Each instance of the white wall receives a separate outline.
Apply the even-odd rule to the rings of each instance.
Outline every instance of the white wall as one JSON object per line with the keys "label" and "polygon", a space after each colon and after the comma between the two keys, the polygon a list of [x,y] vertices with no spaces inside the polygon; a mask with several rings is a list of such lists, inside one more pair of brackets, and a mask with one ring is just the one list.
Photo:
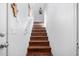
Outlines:
{"label": "white wall", "polygon": [[[7,22],[7,15],[6,10],[7,12],[6,8],[7,10],[6,6],[7,7],[5,3],[0,3],[0,33],[3,33],[5,36],[4,37],[0,37],[0,45],[3,44],[4,44],[6,43],[6,28],[7,24],[6,26]],[[4,49],[0,49],[0,56],[6,56],[6,48],[2,48]]]}
{"label": "white wall", "polygon": [[44,11],[45,5],[44,3],[32,3],[30,4],[33,11],[34,21],[43,22],[44,22],[44,14],[39,14],[39,12],[40,6]]}
{"label": "white wall", "polygon": [[51,45],[53,55],[58,56],[75,56],[76,54],[76,4],[68,3],[70,4],[64,3],[66,4],[62,3],[61,4],[51,3],[53,4],[48,4],[48,8],[46,12],[46,19],[47,17],[46,22],[46,28],[47,30],[50,43],[50,47]]}
{"label": "white wall", "polygon": [[23,56],[27,54],[27,49],[30,38],[30,36],[32,25],[32,21],[33,23],[32,17],[28,17],[28,4],[27,3],[23,3],[22,5],[22,3],[18,3],[17,5],[18,13],[17,17],[15,18],[12,13],[11,4],[8,4],[8,21],[9,29],[8,27],[9,34],[8,32],[9,37],[8,35],[9,39],[8,38],[9,42],[8,53],[9,57],[10,55],[13,56]]}

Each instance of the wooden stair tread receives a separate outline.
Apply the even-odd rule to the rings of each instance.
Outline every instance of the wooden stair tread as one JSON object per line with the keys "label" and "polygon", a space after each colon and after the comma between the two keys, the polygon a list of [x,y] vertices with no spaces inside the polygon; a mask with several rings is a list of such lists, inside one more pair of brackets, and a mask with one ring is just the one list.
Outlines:
{"label": "wooden stair tread", "polygon": [[45,27],[33,27],[33,29],[45,29]]}
{"label": "wooden stair tread", "polygon": [[34,22],[34,24],[43,24],[43,22]]}
{"label": "wooden stair tread", "polygon": [[32,27],[41,28],[45,28],[45,27],[40,25],[36,25]]}
{"label": "wooden stair tread", "polygon": [[42,22],[36,22],[36,21],[33,23],[44,23]]}
{"label": "wooden stair tread", "polygon": [[33,29],[45,29],[45,27],[35,27],[34,25]]}
{"label": "wooden stair tread", "polygon": [[34,28],[31,30],[47,30],[44,28]]}
{"label": "wooden stair tread", "polygon": [[41,30],[39,31],[44,30],[46,29],[44,29],[32,29],[35,30]]}
{"label": "wooden stair tread", "polygon": [[52,55],[44,54],[27,54],[27,56],[50,56]]}
{"label": "wooden stair tread", "polygon": [[44,29],[34,29],[31,31],[47,31]]}
{"label": "wooden stair tread", "polygon": [[31,36],[31,38],[37,38],[39,39],[44,38],[42,39],[46,38],[44,39],[48,38],[47,39],[49,38],[46,36]]}
{"label": "wooden stair tread", "polygon": [[29,49],[40,49],[51,48],[49,46],[29,46]]}
{"label": "wooden stair tread", "polygon": [[32,26],[44,26],[44,24],[35,24]]}
{"label": "wooden stair tread", "polygon": [[45,32],[33,32],[30,34],[48,34]]}
{"label": "wooden stair tread", "polygon": [[44,27],[45,29],[45,26],[43,25],[35,25],[32,27]]}
{"label": "wooden stair tread", "polygon": [[33,40],[48,40],[48,37],[46,36],[31,36],[30,39]]}
{"label": "wooden stair tread", "polygon": [[47,40],[30,40],[30,42],[50,42]]}
{"label": "wooden stair tread", "polygon": [[46,32],[46,30],[44,29],[36,29],[32,30],[32,32]]}
{"label": "wooden stair tread", "polygon": [[40,29],[45,30],[46,30],[45,27],[34,27],[31,29],[37,29],[42,30]]}
{"label": "wooden stair tread", "polygon": [[31,32],[34,33],[43,33],[48,34],[45,32]]}
{"label": "wooden stair tread", "polygon": [[47,33],[45,32],[33,32],[32,31],[31,36],[47,36]]}
{"label": "wooden stair tread", "polygon": [[33,37],[48,37],[46,36],[30,36]]}
{"label": "wooden stair tread", "polygon": [[44,29],[31,29],[34,30],[46,30]]}
{"label": "wooden stair tread", "polygon": [[52,56],[52,54],[50,53],[45,52],[37,53],[36,52],[34,53],[28,54],[28,56]]}

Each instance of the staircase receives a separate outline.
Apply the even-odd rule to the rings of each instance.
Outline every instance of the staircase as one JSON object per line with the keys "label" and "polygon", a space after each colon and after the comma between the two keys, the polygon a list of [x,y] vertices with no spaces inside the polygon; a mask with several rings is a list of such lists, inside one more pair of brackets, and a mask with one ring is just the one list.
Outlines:
{"label": "staircase", "polygon": [[28,49],[27,56],[51,56],[52,54],[51,53],[51,49],[49,43],[48,38],[45,27],[43,27],[43,23],[41,22],[34,22],[34,23],[31,35]]}

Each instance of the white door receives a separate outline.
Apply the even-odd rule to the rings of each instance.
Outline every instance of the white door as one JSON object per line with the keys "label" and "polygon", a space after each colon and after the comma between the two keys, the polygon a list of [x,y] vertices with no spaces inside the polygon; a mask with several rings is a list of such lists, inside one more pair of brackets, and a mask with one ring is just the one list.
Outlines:
{"label": "white door", "polygon": [[0,3],[0,56],[6,56],[7,54],[7,48],[6,44],[7,40],[7,4],[5,3]]}

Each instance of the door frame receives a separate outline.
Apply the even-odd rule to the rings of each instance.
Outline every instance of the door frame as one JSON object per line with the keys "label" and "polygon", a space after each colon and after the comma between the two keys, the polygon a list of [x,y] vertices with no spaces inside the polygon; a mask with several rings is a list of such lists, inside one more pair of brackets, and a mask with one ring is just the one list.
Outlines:
{"label": "door frame", "polygon": [[[6,3],[6,44],[8,44],[9,46],[8,39],[8,3]],[[8,56],[8,47],[6,47],[6,56]]]}

